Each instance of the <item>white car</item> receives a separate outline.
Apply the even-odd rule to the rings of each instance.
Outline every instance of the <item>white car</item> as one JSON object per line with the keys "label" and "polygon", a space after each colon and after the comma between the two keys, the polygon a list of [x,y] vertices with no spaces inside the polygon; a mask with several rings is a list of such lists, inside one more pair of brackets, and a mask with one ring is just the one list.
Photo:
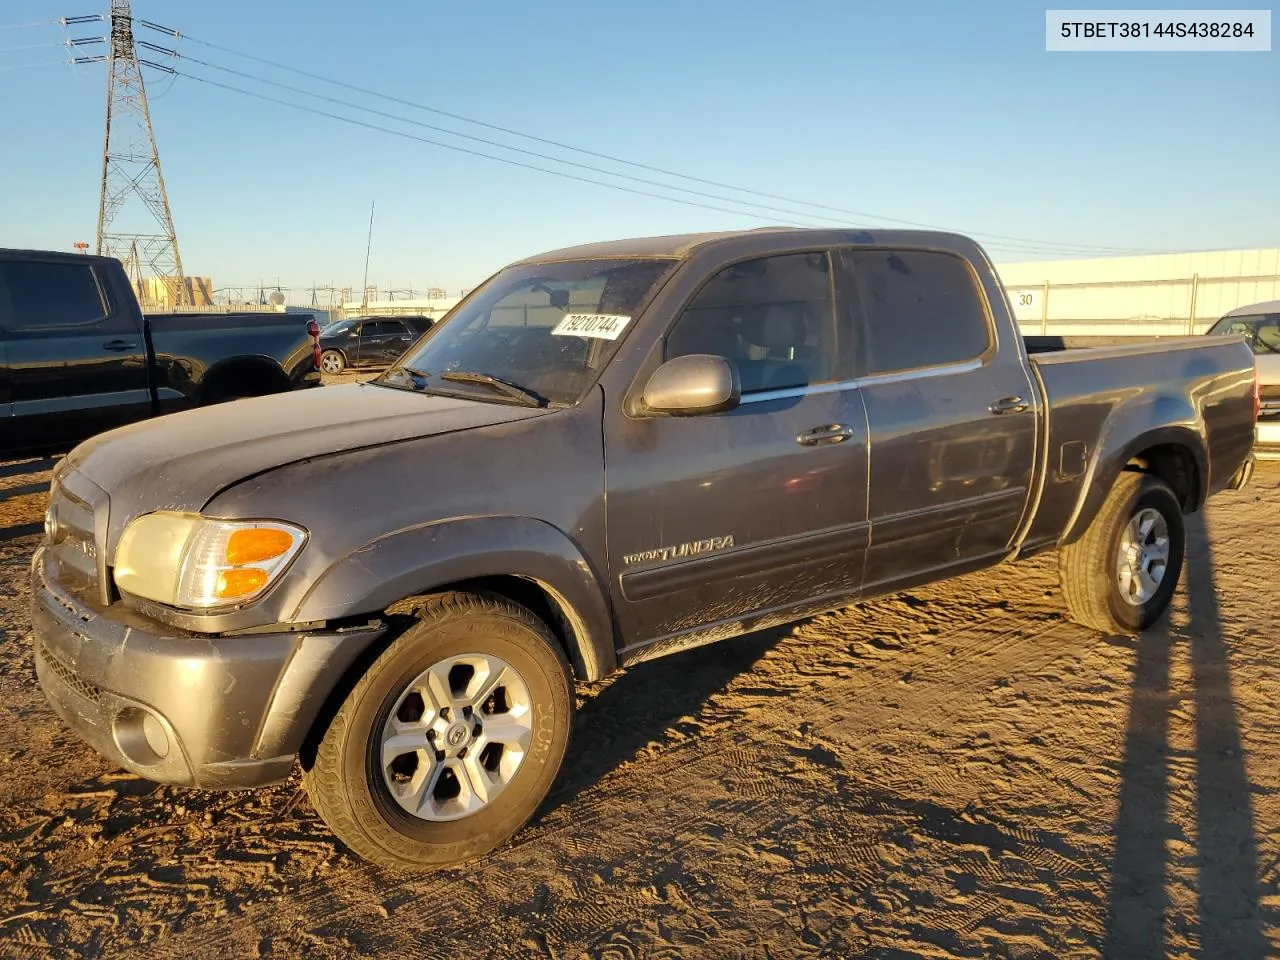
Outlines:
{"label": "white car", "polygon": [[1242,335],[1255,354],[1258,376],[1260,406],[1256,430],[1255,453],[1259,459],[1280,460],[1280,299],[1238,308],[1226,314],[1208,331],[1208,335]]}

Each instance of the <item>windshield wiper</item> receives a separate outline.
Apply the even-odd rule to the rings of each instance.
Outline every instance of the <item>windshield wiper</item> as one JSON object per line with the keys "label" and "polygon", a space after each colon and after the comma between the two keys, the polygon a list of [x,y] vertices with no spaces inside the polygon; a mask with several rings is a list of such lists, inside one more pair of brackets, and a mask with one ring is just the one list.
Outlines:
{"label": "windshield wiper", "polygon": [[455,382],[486,385],[526,406],[541,407],[546,405],[546,400],[534,392],[511,382],[484,373],[465,371],[452,371],[441,374],[439,379]]}

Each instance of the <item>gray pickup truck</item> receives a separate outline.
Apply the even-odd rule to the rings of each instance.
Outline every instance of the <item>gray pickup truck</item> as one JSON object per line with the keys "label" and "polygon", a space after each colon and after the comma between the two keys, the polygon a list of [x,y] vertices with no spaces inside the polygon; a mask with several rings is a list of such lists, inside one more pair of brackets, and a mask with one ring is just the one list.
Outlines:
{"label": "gray pickup truck", "polygon": [[156,781],[206,788],[245,788],[285,779],[300,757],[310,798],[331,829],[358,854],[392,868],[423,869],[477,857],[513,835],[539,807],[567,753],[574,703],[572,684],[660,655],[829,611],[866,598],[1058,548],[1069,615],[1108,634],[1143,631],[1167,609],[1184,561],[1184,518],[1215,492],[1248,482],[1257,401],[1253,355],[1238,336],[1028,355],[993,267],[979,246],[961,236],[921,232],[767,230],[612,242],[552,252],[507,266],[476,290],[377,381],[190,411],[106,433],[79,446],[55,469],[45,540],[32,562],[35,668],[52,708],[86,741],[116,764]]}

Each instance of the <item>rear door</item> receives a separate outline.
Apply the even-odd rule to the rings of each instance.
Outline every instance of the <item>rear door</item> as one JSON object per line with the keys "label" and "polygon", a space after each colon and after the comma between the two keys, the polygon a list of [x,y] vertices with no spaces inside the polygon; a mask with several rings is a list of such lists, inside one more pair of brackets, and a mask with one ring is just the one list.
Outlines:
{"label": "rear door", "polygon": [[18,442],[28,445],[52,446],[76,442],[101,431],[148,417],[151,411],[146,344],[130,306],[112,302],[113,296],[91,259],[0,259],[0,320],[7,356],[14,431]]}
{"label": "rear door", "polygon": [[379,339],[380,345],[378,363],[388,365],[396,361],[413,342],[416,338],[412,334],[403,321],[396,319],[378,320],[375,325],[377,329],[374,335]]}
{"label": "rear door", "polygon": [[608,550],[616,612],[623,635],[643,639],[623,653],[633,657],[652,640],[681,645],[715,637],[741,617],[809,604],[834,606],[857,595],[866,540],[866,449],[863,404],[842,360],[829,255],[825,251],[756,259],[723,270],[701,288],[665,335],[664,359],[701,352],[723,356],[736,366],[743,383],[742,404],[728,412],[691,417],[629,418],[617,402],[608,404],[605,427]]}
{"label": "rear door", "polygon": [[358,361],[360,365],[381,365],[389,363],[388,354],[392,347],[391,342],[397,331],[403,329],[398,322],[368,319],[363,321],[359,334]]}
{"label": "rear door", "polygon": [[853,249],[843,252],[840,277],[843,294],[861,317],[857,362],[870,439],[868,513],[871,529],[863,587],[866,592],[890,590],[931,577],[949,567],[953,572],[995,561],[1013,541],[1031,489],[1037,422],[1034,389],[1016,343],[1000,344],[990,308],[969,262],[955,254],[929,250]]}

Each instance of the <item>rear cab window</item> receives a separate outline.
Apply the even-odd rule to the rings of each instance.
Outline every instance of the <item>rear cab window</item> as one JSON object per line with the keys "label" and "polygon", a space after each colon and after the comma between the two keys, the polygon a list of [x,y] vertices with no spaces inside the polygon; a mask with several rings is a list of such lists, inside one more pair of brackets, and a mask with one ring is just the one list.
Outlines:
{"label": "rear cab window", "polygon": [[845,282],[841,293],[849,299],[851,316],[859,327],[857,365],[860,376],[879,376],[976,361],[988,354],[994,344],[989,312],[971,267],[961,256],[936,251],[918,250],[852,249],[843,252]]}

